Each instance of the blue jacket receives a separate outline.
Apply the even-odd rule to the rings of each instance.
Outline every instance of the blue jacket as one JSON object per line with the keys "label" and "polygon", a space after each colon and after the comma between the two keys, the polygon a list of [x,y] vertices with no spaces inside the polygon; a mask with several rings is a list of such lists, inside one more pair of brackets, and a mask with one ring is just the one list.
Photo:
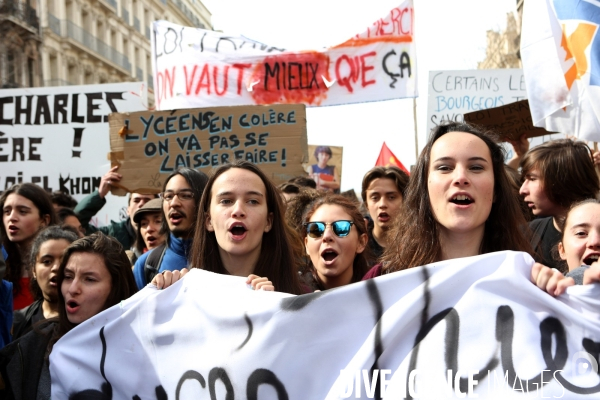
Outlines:
{"label": "blue jacket", "polygon": [[11,331],[13,319],[13,283],[4,280],[0,280],[0,349],[11,342]]}
{"label": "blue jacket", "polygon": [[[159,273],[167,270],[171,271],[176,270],[180,270],[188,266],[188,257],[191,250],[192,239],[185,240],[180,238],[176,238],[173,234],[170,234],[166,251],[158,270]],[[144,270],[146,260],[151,251],[142,254],[135,264],[133,273],[138,287],[141,291],[149,282],[146,282]]]}

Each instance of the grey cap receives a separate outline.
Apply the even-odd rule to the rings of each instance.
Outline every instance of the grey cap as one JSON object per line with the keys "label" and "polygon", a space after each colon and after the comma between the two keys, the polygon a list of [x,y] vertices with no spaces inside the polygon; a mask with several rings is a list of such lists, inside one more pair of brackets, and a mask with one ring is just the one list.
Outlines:
{"label": "grey cap", "polygon": [[148,213],[162,212],[162,199],[156,198],[147,202],[134,213],[133,220],[136,224],[139,224],[143,214]]}

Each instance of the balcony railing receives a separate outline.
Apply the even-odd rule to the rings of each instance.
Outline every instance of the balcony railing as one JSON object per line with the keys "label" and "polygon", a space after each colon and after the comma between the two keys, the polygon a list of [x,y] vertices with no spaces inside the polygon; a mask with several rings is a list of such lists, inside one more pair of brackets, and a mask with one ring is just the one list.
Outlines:
{"label": "balcony railing", "polygon": [[60,36],[69,38],[79,43],[91,51],[96,53],[115,64],[130,72],[131,72],[131,64],[127,56],[121,53],[114,48],[108,45],[103,41],[84,29],[70,21],[66,20],[60,20],[52,14],[48,14],[49,28],[55,33]]}
{"label": "balcony railing", "polygon": [[130,22],[129,17],[129,13],[127,9],[123,7],[122,6],[121,13],[122,18],[128,25]]}
{"label": "balcony railing", "polygon": [[136,17],[134,15],[134,27],[137,31],[141,33],[140,22],[140,20]]}
{"label": "balcony railing", "polygon": [[58,18],[51,14],[48,14],[48,21],[49,27],[56,35],[63,36],[61,29],[61,22]]}
{"label": "balcony railing", "polygon": [[28,4],[23,1],[15,0],[5,0],[0,2],[0,14],[8,15],[13,17],[16,19],[24,22],[28,25],[36,29],[39,29],[39,20],[35,9]]}
{"label": "balcony railing", "polygon": [[141,68],[137,67],[136,68],[136,77],[138,81],[143,81],[143,70]]}

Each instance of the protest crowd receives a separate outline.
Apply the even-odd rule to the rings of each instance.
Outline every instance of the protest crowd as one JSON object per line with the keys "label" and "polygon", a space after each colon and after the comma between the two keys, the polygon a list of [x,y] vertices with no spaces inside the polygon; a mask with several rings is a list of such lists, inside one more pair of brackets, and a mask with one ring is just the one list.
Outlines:
{"label": "protest crowd", "polygon": [[[249,106],[243,100],[252,98],[260,111],[184,108],[178,103],[184,96],[157,96],[158,110],[135,119],[130,113],[111,113],[111,144],[125,142],[123,148],[110,148],[111,167],[78,202],[68,190],[50,190],[38,180],[7,184],[0,196],[2,219],[0,223],[0,399],[50,399],[57,379],[50,358],[68,334],[71,340],[94,318],[122,306],[143,291],[174,292],[186,281],[203,273],[244,278],[246,291],[289,293],[288,309],[300,310],[318,297],[364,285],[376,310],[374,336],[380,334],[384,310],[375,284],[422,269],[425,290],[421,329],[431,329],[430,303],[428,265],[453,260],[464,260],[500,252],[518,252],[527,259],[527,285],[545,301],[587,284],[592,290],[600,280],[600,153],[576,138],[554,139],[532,146],[526,133],[517,139],[496,128],[470,122],[442,121],[434,127],[410,171],[385,161],[364,172],[359,196],[354,190],[342,191],[341,163],[332,162],[339,149],[318,145],[307,151],[304,105],[343,105],[338,99],[358,88],[357,80],[340,79],[329,98],[312,68],[313,79],[297,87],[308,92],[314,83],[320,92],[283,101],[265,81],[243,93],[241,79],[245,70],[236,65],[239,83],[228,88],[237,95],[231,105]],[[155,190],[126,190],[133,169],[144,159],[158,178],[150,180]],[[109,223],[99,224],[96,218],[112,197],[127,191],[126,215],[115,215]],[[411,77],[408,53],[401,53],[399,74],[391,73],[384,64],[386,81],[378,78],[377,84],[388,91],[405,71]],[[113,389],[104,373],[105,353],[102,352],[101,373],[105,382],[98,392],[79,392],[69,398],[112,398]],[[279,61],[270,59],[269,76],[279,91]],[[363,89],[376,81],[365,81],[367,63],[376,51],[361,56]],[[374,89],[357,102],[397,98],[397,94],[381,97]],[[369,32],[353,39],[357,47],[375,43]],[[320,66],[308,55],[304,63],[288,61],[288,75],[293,66]],[[213,398],[216,379],[227,385],[229,377],[209,373]],[[506,288],[503,299],[514,297],[514,303],[523,303],[517,290]],[[250,334],[236,351],[246,345],[257,323],[244,314]],[[128,158],[126,144],[139,148],[139,159]],[[600,355],[600,344],[586,337],[584,344]],[[412,22],[410,32],[400,29],[403,43],[412,43]],[[514,155],[508,160],[502,141],[511,143]],[[562,347],[558,345],[551,363],[556,370]],[[285,174],[309,160],[304,173]],[[384,60],[397,53],[391,48],[376,55]],[[163,20],[156,29],[176,32]],[[178,153],[167,154],[169,136]],[[550,345],[561,338],[557,330],[551,332]],[[161,386],[156,386],[157,398],[167,399]],[[282,62],[281,83],[285,86],[286,62]],[[265,382],[282,391],[270,376]],[[508,306],[502,303],[497,315],[502,316]],[[99,334],[105,352],[104,326]],[[595,393],[588,386],[577,394]],[[415,339],[414,352],[418,354],[420,341]],[[500,344],[502,327],[497,328],[497,340]],[[176,62],[163,56],[159,63]],[[106,97],[125,101],[111,92]],[[89,103],[90,114],[99,108]],[[376,353],[383,346],[375,339]],[[196,92],[204,88],[201,77]],[[306,348],[314,346],[307,337]],[[229,62],[224,55],[217,62]],[[196,379],[205,387],[203,376]]]}
{"label": "protest crowd", "polygon": [[531,284],[555,297],[574,284],[589,284],[600,280],[600,218],[599,183],[594,160],[598,158],[584,143],[568,139],[552,141],[517,153],[516,165],[522,172],[520,189],[514,189],[503,154],[494,134],[465,123],[447,123],[434,129],[410,176],[397,167],[376,167],[365,173],[360,200],[353,193],[335,194],[330,190],[317,190],[314,180],[301,175],[277,187],[257,166],[242,160],[216,168],[209,174],[182,167],[167,178],[160,194],[130,193],[127,219],[97,229],[88,222],[101,207],[111,185],[122,179],[116,167],[103,176],[98,190],[77,204],[67,193],[48,193],[33,183],[16,184],[0,196],[2,210],[3,278],[4,291],[0,366],[6,398],[49,396],[50,384],[48,357],[54,343],[72,328],[150,284],[163,290],[179,280],[192,268],[245,277],[252,290],[281,291],[297,295],[334,288],[434,262],[504,250],[525,251],[538,261],[531,271]]}

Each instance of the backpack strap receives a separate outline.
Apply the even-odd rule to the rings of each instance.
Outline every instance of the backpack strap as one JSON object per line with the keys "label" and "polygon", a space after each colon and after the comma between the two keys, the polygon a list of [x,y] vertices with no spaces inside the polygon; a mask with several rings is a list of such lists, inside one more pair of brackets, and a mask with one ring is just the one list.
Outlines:
{"label": "backpack strap", "polygon": [[166,243],[163,244],[152,250],[146,259],[144,266],[144,275],[146,280],[146,284],[150,283],[154,277],[158,272],[167,248]]}

